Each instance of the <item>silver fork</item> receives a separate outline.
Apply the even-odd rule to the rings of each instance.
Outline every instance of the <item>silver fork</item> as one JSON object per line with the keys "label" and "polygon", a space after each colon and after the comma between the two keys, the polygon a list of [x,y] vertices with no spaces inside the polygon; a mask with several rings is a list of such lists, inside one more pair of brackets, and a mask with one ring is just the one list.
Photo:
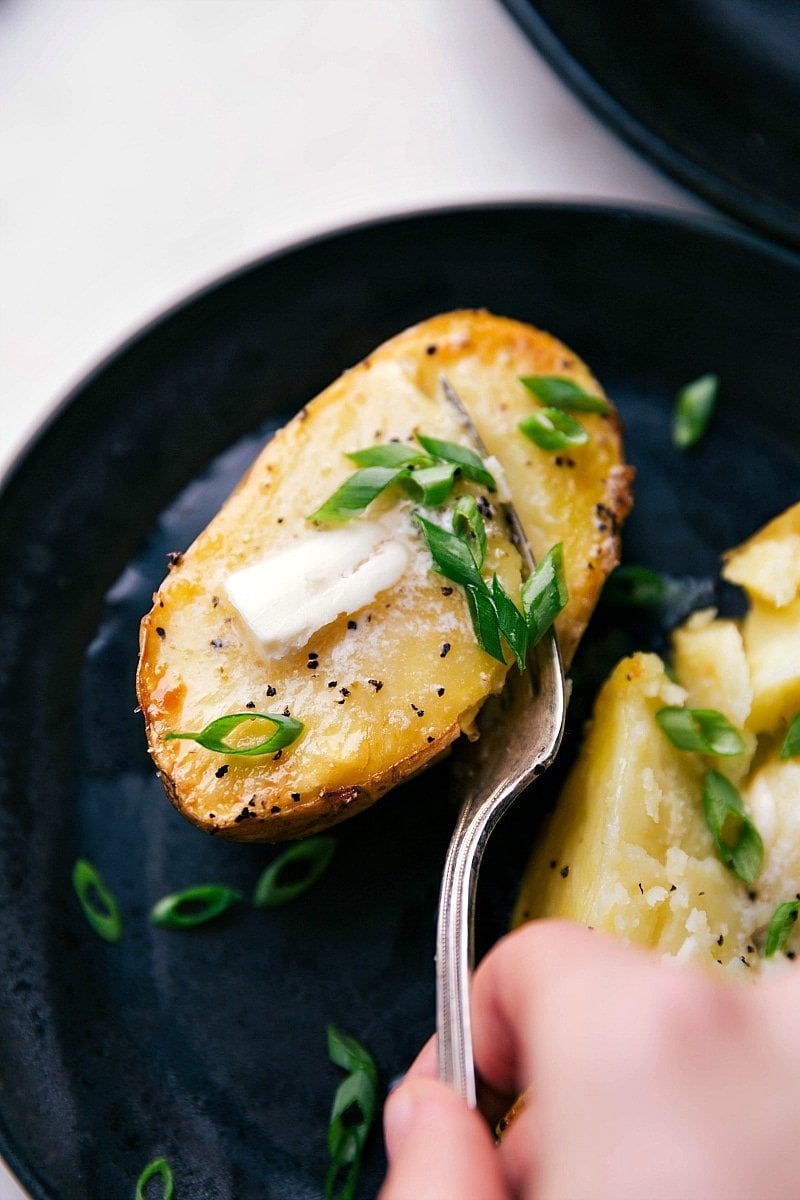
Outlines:
{"label": "silver fork", "polygon": [[[488,701],[482,710],[479,739],[463,748],[453,769],[463,800],[444,866],[439,903],[436,950],[437,1027],[439,1077],[453,1086],[472,1108],[477,1104],[471,1021],[470,982],[474,961],[474,909],[480,863],[492,830],[520,793],[551,764],[561,742],[566,708],[566,690],[559,649],[552,630],[528,654],[528,669],[523,675],[512,665],[502,694]],[[528,541],[512,503],[502,505],[527,575],[535,566]],[[479,452],[485,457],[485,447],[460,398],[444,376],[441,381],[447,399],[459,411],[463,423]]]}

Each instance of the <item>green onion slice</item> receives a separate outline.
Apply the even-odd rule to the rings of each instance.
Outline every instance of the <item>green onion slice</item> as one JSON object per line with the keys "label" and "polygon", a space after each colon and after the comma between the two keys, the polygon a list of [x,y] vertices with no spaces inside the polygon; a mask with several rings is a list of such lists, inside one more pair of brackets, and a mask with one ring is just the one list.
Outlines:
{"label": "green onion slice", "polygon": [[459,468],[464,478],[484,486],[492,492],[496,491],[496,481],[484,464],[483,460],[470,448],[460,444],[417,434],[417,441],[434,457],[454,465]]}
{"label": "green onion slice", "polygon": [[419,450],[401,442],[390,442],[369,447],[356,451],[347,453],[347,457],[361,467],[379,467],[392,469],[403,466],[422,465],[432,465],[432,460],[428,455],[422,454]]}
{"label": "green onion slice", "polygon": [[277,907],[294,900],[308,890],[323,874],[329,866],[336,848],[336,841],[333,837],[322,835],[293,844],[268,866],[258,879],[253,896],[253,905],[257,908],[268,908]]}
{"label": "green onion slice", "polygon": [[150,920],[156,926],[168,928],[187,928],[206,923],[219,916],[229,908],[242,900],[242,893],[224,885],[198,885],[165,896],[154,905],[150,914]]}
{"label": "green onion slice", "polygon": [[482,581],[481,587],[465,587],[468,607],[478,645],[494,659],[504,664],[506,660],[500,635],[500,627],[498,615],[493,598],[486,584]]}
{"label": "green onion slice", "polygon": [[[173,1200],[174,1194],[174,1184],[172,1171],[166,1159],[159,1157],[147,1165],[141,1173],[136,1185],[135,1200],[145,1200],[145,1189],[149,1181],[159,1175],[161,1182],[161,1200]],[[155,1199],[155,1194],[151,1191],[148,1195]]]}
{"label": "green onion slice", "polygon": [[88,922],[99,936],[110,943],[119,942],[123,931],[122,916],[116,900],[96,868],[88,860],[80,858],[75,862],[72,873],[72,883],[83,912]]}
{"label": "green onion slice", "polygon": [[520,382],[546,406],[575,411],[592,412],[607,415],[610,410],[608,403],[601,397],[595,394],[586,392],[570,379],[557,376],[535,375],[520,377]]}
{"label": "green onion slice", "polygon": [[694,709],[677,706],[665,706],[655,713],[655,717],[660,727],[672,743],[679,749],[717,756],[734,756],[745,752],[745,745],[741,735],[722,713],[709,709]]}
{"label": "green onion slice", "polygon": [[695,444],[705,432],[711,419],[716,401],[719,383],[718,375],[713,374],[705,374],[682,388],[676,395],[673,412],[672,435],[673,443],[682,450]]}
{"label": "green onion slice", "polygon": [[535,410],[519,422],[519,429],[542,449],[552,452],[585,444],[589,437],[588,432],[578,421],[565,412],[552,407]]}
{"label": "green onion slice", "polygon": [[[215,719],[200,732],[169,732],[164,735],[164,740],[193,740],[207,750],[231,756],[256,756],[268,754],[287,747],[299,737],[304,728],[303,723],[293,717],[280,714],[245,712],[232,714]],[[268,737],[254,744],[232,745],[224,739],[237,728],[248,722],[265,720],[273,724],[276,730]]]}
{"label": "green onion slice", "polygon": [[785,951],[800,913],[800,899],[796,899],[780,904],[775,910],[770,920],[767,932],[764,954],[767,958],[772,957],[778,951]]}
{"label": "green onion slice", "polygon": [[558,542],[548,552],[523,585],[521,596],[523,613],[529,630],[529,647],[533,648],[542,638],[566,605],[569,599],[564,567],[563,544]]}
{"label": "green onion slice", "polygon": [[706,777],[703,790],[703,805],[707,823],[720,858],[747,886],[751,885],[760,873],[764,853],[762,840],[754,824],[744,811],[739,793],[726,777],[715,770],[710,770]]}
{"label": "green onion slice", "polygon": [[500,631],[514,654],[520,672],[525,672],[529,640],[529,632],[527,622],[506,591],[498,577],[494,575],[492,579],[491,590],[492,599]]}
{"label": "green onion slice", "polygon": [[661,573],[641,565],[627,564],[616,568],[607,579],[602,592],[602,602],[618,607],[642,608],[657,607],[665,602],[667,595],[667,581]]}
{"label": "green onion slice", "polygon": [[780,759],[788,759],[800,755],[800,713],[795,715],[790,724],[780,752]]}
{"label": "green onion slice", "polygon": [[475,560],[471,545],[456,534],[448,531],[416,513],[415,518],[423,531],[436,571],[464,588],[470,615],[477,642],[483,650],[498,661],[505,663],[505,656],[501,642],[498,616],[492,596]]}
{"label": "green onion slice", "polygon": [[349,1072],[335,1093],[328,1129],[327,1139],[331,1162],[326,1178],[325,1191],[326,1200],[352,1200],[357,1185],[364,1146],[376,1112],[378,1093],[378,1072],[373,1058],[360,1042],[331,1025],[328,1029],[328,1050],[331,1061]]}
{"label": "green onion slice", "polygon": [[438,506],[448,498],[453,488],[457,467],[450,463],[435,463],[435,464],[414,469],[403,475],[400,480],[405,490],[411,494],[418,502],[430,507]]}
{"label": "green onion slice", "polygon": [[484,564],[487,544],[485,524],[474,496],[468,495],[463,495],[457,501],[454,508],[452,520],[453,532],[469,546],[477,567],[480,569]]}
{"label": "green onion slice", "polygon": [[429,521],[419,513],[414,513],[415,519],[422,530],[434,562],[434,569],[452,581],[464,587],[471,587],[479,590],[486,587],[470,547],[462,538]]}
{"label": "green onion slice", "polygon": [[384,491],[400,477],[407,475],[408,469],[404,466],[395,467],[369,466],[358,471],[348,478],[319,508],[309,515],[308,519],[323,522],[338,522],[345,521],[361,513]]}

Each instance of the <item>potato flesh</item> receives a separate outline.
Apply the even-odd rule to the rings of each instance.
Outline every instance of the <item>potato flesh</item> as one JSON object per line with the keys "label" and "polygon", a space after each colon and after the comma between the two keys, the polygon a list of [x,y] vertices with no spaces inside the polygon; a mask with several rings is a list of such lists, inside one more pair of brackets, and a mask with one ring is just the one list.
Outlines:
{"label": "potato flesh", "polygon": [[[653,947],[667,957],[703,962],[742,975],[781,964],[782,958],[766,960],[758,955],[766,927],[777,905],[800,893],[800,762],[778,757],[785,730],[800,706],[791,688],[773,691],[769,720],[752,718],[758,702],[758,671],[766,653],[777,658],[799,627],[789,619],[796,602],[772,605],[760,600],[740,623],[716,618],[712,612],[696,614],[673,636],[673,666],[681,687],[669,681],[658,656],[638,654],[619,664],[599,694],[588,736],[548,826],[527,867],[514,914],[515,924],[536,916],[558,915],[607,931],[624,940]],[[702,779],[711,766],[731,777],[764,842],[764,866],[752,889],[747,888],[718,860],[702,809]],[[709,758],[675,749],[656,725],[655,713],[664,703],[722,710],[744,733],[746,752],[734,758]],[[757,577],[739,573],[751,595],[765,596],[764,571],[770,578],[773,569],[762,553],[750,553],[751,544],[763,546],[756,534],[736,564],[757,564]],[[754,663],[747,634],[757,609],[760,658]]]}
{"label": "potato flesh", "polygon": [[[314,635],[302,650],[269,660],[252,642],[224,595],[227,574],[310,534],[307,517],[354,471],[346,452],[419,432],[454,441],[467,442],[457,414],[442,398],[440,375],[443,370],[462,396],[491,453],[496,454],[535,552],[541,555],[557,541],[564,541],[571,600],[558,625],[565,656],[570,657],[605,577],[618,558],[618,528],[631,502],[616,418],[587,417],[593,440],[560,466],[521,436],[516,423],[533,405],[517,374],[559,372],[599,392],[584,366],[549,335],[486,314],[462,313],[436,318],[394,339],[327,389],[273,439],[220,512],[163,583],[143,624],[138,689],[152,752],[172,800],[198,826],[241,840],[275,840],[303,836],[353,813],[427,763],[470,725],[484,699],[502,686],[507,668],[478,648],[462,590],[430,570],[414,571],[360,612],[344,615]],[[305,723],[305,734],[274,761],[215,755],[188,741],[163,741],[170,730],[197,730],[220,715],[248,709],[259,712],[290,712]],[[486,575],[495,569],[510,595],[519,596],[520,559],[499,521],[490,520]],[[373,508],[392,510],[393,500],[376,500]],[[460,483],[458,488],[481,494],[476,485]]]}

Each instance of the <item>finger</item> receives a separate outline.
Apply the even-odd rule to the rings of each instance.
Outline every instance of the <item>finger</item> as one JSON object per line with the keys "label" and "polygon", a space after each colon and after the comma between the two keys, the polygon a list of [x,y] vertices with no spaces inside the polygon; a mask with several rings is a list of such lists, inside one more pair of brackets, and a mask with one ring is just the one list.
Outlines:
{"label": "finger", "polygon": [[[529,923],[506,937],[491,950],[479,967],[473,982],[472,1001],[474,1051],[477,1068],[489,1087],[501,1094],[518,1095],[532,1083],[540,1041],[545,1032],[560,1029],[559,1013],[568,1005],[578,1028],[581,1024],[575,1010],[583,1006],[592,1007],[594,995],[611,995],[619,988],[620,977],[630,970],[632,961],[637,967],[644,954],[570,922],[548,920]],[[586,987],[587,978],[592,980],[591,996]]]}
{"label": "finger", "polygon": [[408,1070],[403,1079],[416,1078],[436,1079],[438,1074],[437,1039],[434,1034],[425,1044]]}
{"label": "finger", "polygon": [[384,1126],[390,1169],[379,1200],[509,1200],[500,1163],[488,1128],[477,1111],[469,1109],[450,1087],[436,1080],[413,1077],[403,1082],[388,1098],[384,1113]]}

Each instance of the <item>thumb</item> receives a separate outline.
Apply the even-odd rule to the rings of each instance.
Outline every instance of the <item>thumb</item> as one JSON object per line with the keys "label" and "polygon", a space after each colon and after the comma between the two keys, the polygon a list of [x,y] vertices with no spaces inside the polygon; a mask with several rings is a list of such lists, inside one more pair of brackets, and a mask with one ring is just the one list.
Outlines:
{"label": "thumb", "polygon": [[500,1162],[487,1125],[477,1111],[471,1110],[449,1086],[437,1080],[410,1077],[388,1097],[384,1112],[384,1128],[390,1170],[378,1200],[509,1200]]}

